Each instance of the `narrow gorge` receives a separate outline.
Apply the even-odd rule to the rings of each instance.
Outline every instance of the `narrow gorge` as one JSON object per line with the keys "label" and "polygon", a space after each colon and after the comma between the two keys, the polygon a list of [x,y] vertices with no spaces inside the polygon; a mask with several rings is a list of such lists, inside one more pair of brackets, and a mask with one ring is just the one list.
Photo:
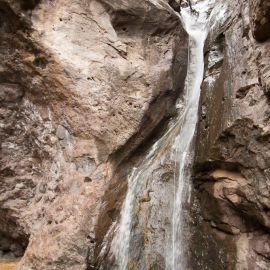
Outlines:
{"label": "narrow gorge", "polygon": [[0,181],[0,270],[231,270],[270,270],[270,2],[265,0],[74,0],[0,0]]}

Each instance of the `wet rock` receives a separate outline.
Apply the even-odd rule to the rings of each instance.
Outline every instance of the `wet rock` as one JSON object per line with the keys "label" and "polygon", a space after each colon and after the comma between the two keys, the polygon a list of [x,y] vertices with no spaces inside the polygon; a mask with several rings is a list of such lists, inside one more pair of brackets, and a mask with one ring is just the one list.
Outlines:
{"label": "wet rock", "polygon": [[177,12],[180,12],[181,8],[179,3],[175,0],[169,0],[168,4]]}
{"label": "wet rock", "polygon": [[[269,111],[268,90],[269,78],[268,74],[269,58],[269,46],[268,37],[264,29],[267,25],[267,1],[220,1],[227,9],[223,10],[223,25],[212,25],[207,41],[205,78],[202,88],[202,106],[197,143],[195,182],[194,196],[200,201],[199,206],[203,220],[201,224],[209,223],[213,226],[202,225],[204,232],[210,236],[208,241],[212,243],[222,253],[225,249],[228,256],[238,255],[232,262],[226,261],[226,268],[261,269],[269,269],[270,262],[267,256],[260,256],[253,246],[256,241],[263,243],[260,247],[267,255],[267,247],[263,244],[268,236],[270,222],[269,217],[269,178],[268,174],[269,166],[269,137],[267,132],[269,124]],[[219,240],[221,231],[227,242],[223,245]],[[216,264],[223,268],[224,262],[217,257]],[[264,11],[259,11],[264,4]],[[264,44],[256,42],[264,40]]]}
{"label": "wet rock", "polygon": [[[0,235],[0,250],[14,256],[24,256],[18,269],[112,269],[116,267],[110,247],[127,189],[127,179],[131,169],[143,160],[151,146],[164,133],[170,119],[175,116],[175,104],[178,97],[182,97],[188,59],[188,39],[176,15],[163,2],[159,6],[153,1],[110,0],[80,1],[1,1],[0,6],[0,70],[1,134]],[[202,90],[200,123],[198,129],[197,148],[192,206],[185,205],[183,214],[190,226],[184,228],[186,240],[192,243],[187,255],[191,269],[269,269],[270,196],[269,101],[270,94],[269,3],[261,0],[239,1],[219,0],[210,22],[210,29],[205,48],[206,69]],[[140,179],[141,189],[134,203],[134,219],[132,226],[129,269],[164,269],[167,256],[166,245],[171,243],[172,196],[174,189],[175,167],[179,166],[177,156],[166,155],[156,162],[154,171]],[[181,9],[177,1],[167,1],[177,13]]]}

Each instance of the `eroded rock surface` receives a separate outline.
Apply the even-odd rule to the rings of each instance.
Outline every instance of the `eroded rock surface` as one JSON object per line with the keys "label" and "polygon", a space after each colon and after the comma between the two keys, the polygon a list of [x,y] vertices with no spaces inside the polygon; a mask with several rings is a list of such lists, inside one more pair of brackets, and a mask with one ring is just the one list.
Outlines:
{"label": "eroded rock surface", "polygon": [[[269,87],[270,79],[269,75],[270,53],[269,26],[268,1],[221,1],[224,11],[220,26],[212,25],[205,52],[206,64],[205,78],[202,89],[202,105],[197,142],[197,154],[195,182],[195,191],[200,207],[203,219],[199,222],[204,229],[203,236],[207,232],[209,237],[216,240],[204,240],[205,244],[213,241],[222,256],[208,259],[221,265],[221,269],[269,269],[270,265],[269,255],[270,203],[270,184],[269,180],[270,160],[269,128],[270,124]],[[207,250],[212,249],[208,245]]]}
{"label": "eroded rock surface", "polygon": [[[1,157],[0,234],[7,238],[5,250],[21,257],[20,251],[27,248],[18,269],[94,269],[103,238],[120,209],[125,190],[126,177],[132,167],[128,161],[130,156],[153,132],[161,124],[174,114],[175,101],[183,87],[187,64],[187,38],[177,16],[151,1],[129,1],[125,0],[109,1],[16,1],[0,1],[1,61],[0,72],[1,130]],[[14,252],[14,245],[18,246]]]}
{"label": "eroded rock surface", "polygon": [[270,39],[270,30],[269,32],[270,26],[270,5],[269,1],[263,0],[250,0],[250,6],[251,24],[254,36],[258,41],[266,41],[269,37]]}
{"label": "eroded rock surface", "polygon": [[[168,1],[174,10],[179,11],[178,1],[130,0],[49,1],[45,0],[1,0],[0,5],[0,132],[1,139],[0,198],[0,256],[6,258],[23,256],[19,265],[20,270],[60,269],[66,270],[93,269],[111,269],[115,267],[110,249],[110,245],[126,192],[128,173],[143,159],[153,143],[166,131],[168,120],[175,116],[175,101],[182,94],[188,59],[188,40],[176,14],[166,7]],[[210,21],[210,29],[205,48],[206,71],[202,89],[201,110],[197,141],[194,183],[190,213],[185,213],[191,230],[186,237],[190,240],[189,261],[191,269],[270,269],[270,163],[270,105],[270,61],[269,0],[218,0],[215,14]],[[172,144],[166,143],[154,171],[142,180],[141,190],[136,199],[131,244],[130,269],[164,269],[166,257],[165,243],[169,241],[168,233],[171,229],[171,207],[177,157],[168,154]]]}

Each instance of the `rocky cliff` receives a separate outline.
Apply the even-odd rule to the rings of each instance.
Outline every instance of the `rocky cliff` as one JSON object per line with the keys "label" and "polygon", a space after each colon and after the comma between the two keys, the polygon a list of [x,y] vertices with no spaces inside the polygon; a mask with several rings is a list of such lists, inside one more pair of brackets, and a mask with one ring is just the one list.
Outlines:
{"label": "rocky cliff", "polygon": [[196,220],[202,227],[203,233],[195,233],[202,240],[201,247],[208,253],[215,249],[216,257],[207,257],[212,266],[218,263],[220,269],[270,269],[270,238],[269,234],[270,224],[270,184],[269,180],[270,164],[270,119],[269,94],[270,72],[270,31],[269,24],[270,20],[269,11],[270,5],[269,1],[257,0],[249,1],[221,1],[220,8],[224,9],[223,17],[211,28],[205,49],[205,78],[202,87],[201,110],[197,141],[197,155],[195,167],[195,196],[199,201],[202,220]]}
{"label": "rocky cliff", "polygon": [[0,1],[1,59],[0,73],[1,125],[1,143],[0,248],[5,255],[12,253],[16,256],[24,256],[18,269],[93,269],[101,243],[106,232],[119,213],[126,186],[126,177],[132,167],[130,159],[138,147],[151,138],[156,128],[163,126],[174,113],[174,103],[183,87],[187,63],[187,40],[186,35],[176,15],[149,1],[60,1]]}
{"label": "rocky cliff", "polygon": [[[0,132],[1,136],[0,199],[0,257],[22,257],[17,269],[47,270],[111,269],[113,262],[110,245],[127,187],[127,178],[133,167],[141,162],[150,148],[166,131],[177,113],[176,100],[182,98],[188,59],[188,38],[176,14],[165,5],[167,1],[178,12],[177,1],[125,0],[73,0],[0,0]],[[189,252],[191,269],[270,269],[270,263],[270,143],[270,6],[268,0],[220,0],[216,3],[224,12],[220,18],[211,17],[210,29],[205,48],[205,76],[202,88],[200,119],[197,133],[192,199],[190,211],[188,235],[191,246]],[[129,269],[163,269],[167,253],[164,249],[165,233],[170,228],[171,198],[176,158],[166,153],[152,174],[142,181],[142,191],[137,198],[132,243],[132,259],[129,263]]]}

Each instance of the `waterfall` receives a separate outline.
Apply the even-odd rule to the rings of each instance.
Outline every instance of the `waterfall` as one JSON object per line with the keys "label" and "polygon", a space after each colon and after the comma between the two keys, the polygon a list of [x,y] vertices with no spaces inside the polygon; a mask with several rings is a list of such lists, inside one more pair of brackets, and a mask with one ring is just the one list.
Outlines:
{"label": "waterfall", "polygon": [[[128,266],[131,231],[135,200],[137,195],[142,192],[141,184],[143,180],[149,178],[155,167],[163,162],[165,151],[171,151],[172,154],[177,154],[177,161],[179,165],[177,169],[174,185],[174,189],[172,226],[169,246],[167,247],[166,262],[166,270],[182,270],[187,269],[185,266],[184,253],[183,232],[182,233],[183,223],[183,202],[188,199],[190,171],[193,158],[193,151],[192,144],[197,125],[200,94],[200,87],[203,79],[204,67],[204,57],[203,52],[204,44],[207,33],[207,13],[213,3],[213,1],[200,1],[193,7],[200,13],[196,15],[191,13],[189,8],[182,9],[180,15],[176,13],[179,17],[185,29],[189,36],[189,48],[188,71],[185,84],[184,110],[179,115],[173,125],[171,125],[166,133],[155,143],[142,164],[133,170],[128,179],[128,189],[121,213],[121,218],[118,229],[112,243],[112,250],[117,263],[116,269],[123,270],[128,270]],[[171,12],[175,13],[166,3],[162,2],[162,7],[167,9]],[[161,5],[155,0],[155,4]]]}
{"label": "waterfall", "polygon": [[193,14],[188,8],[181,11],[180,19],[185,29],[189,36],[189,42],[188,71],[186,79],[186,99],[185,109],[181,117],[181,128],[179,133],[176,138],[174,146],[177,150],[180,164],[179,169],[178,178],[175,184],[175,188],[173,212],[172,246],[172,252],[167,258],[166,270],[177,270],[186,269],[183,247],[187,246],[183,242],[183,234],[182,230],[183,222],[183,208],[182,204],[189,198],[190,172],[193,159],[194,150],[193,152],[192,144],[196,129],[198,118],[198,113],[200,94],[200,87],[203,79],[204,69],[204,53],[203,55],[204,44],[207,34],[207,17],[205,12],[208,10],[209,3],[201,2],[195,6],[195,9],[199,11],[199,14]]}

